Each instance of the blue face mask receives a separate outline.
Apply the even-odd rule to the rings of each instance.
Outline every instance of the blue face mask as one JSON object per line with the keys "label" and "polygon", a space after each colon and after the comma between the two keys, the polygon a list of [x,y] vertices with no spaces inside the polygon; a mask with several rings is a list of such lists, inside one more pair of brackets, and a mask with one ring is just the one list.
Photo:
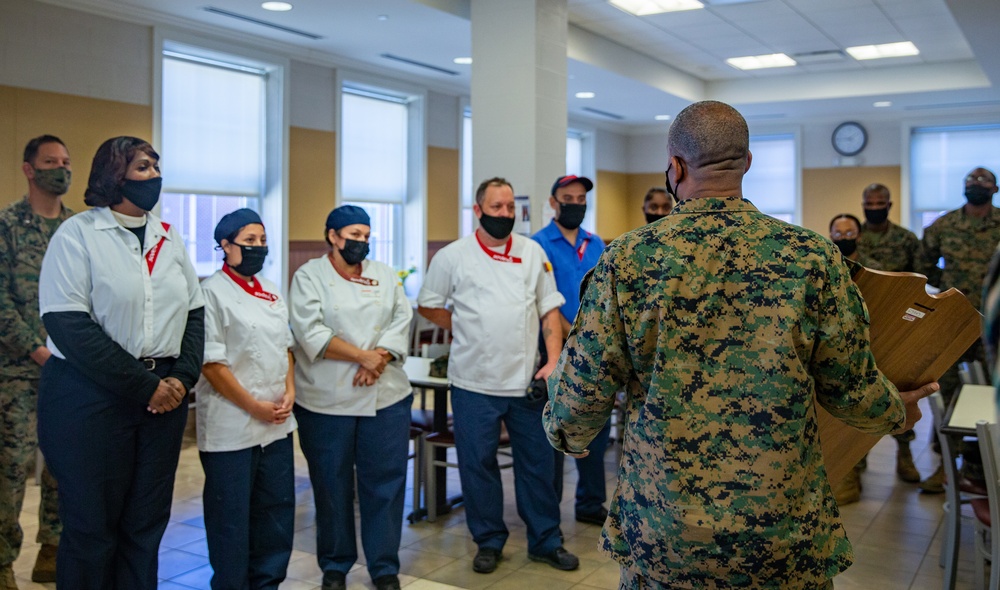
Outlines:
{"label": "blue face mask", "polygon": [[149,211],[156,206],[160,195],[162,184],[162,177],[157,177],[145,180],[137,180],[125,179],[120,189],[122,195],[131,202],[144,211]]}

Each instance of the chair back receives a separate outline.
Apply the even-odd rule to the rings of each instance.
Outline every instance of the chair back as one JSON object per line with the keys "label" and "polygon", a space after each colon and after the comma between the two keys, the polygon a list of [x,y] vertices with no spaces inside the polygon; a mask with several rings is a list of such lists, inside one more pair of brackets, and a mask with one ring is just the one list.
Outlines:
{"label": "chair back", "polygon": [[[977,435],[985,474],[991,521],[991,537],[995,543],[1000,543],[1000,424],[992,423],[982,420],[977,423]],[[998,563],[996,567],[1000,567]]]}

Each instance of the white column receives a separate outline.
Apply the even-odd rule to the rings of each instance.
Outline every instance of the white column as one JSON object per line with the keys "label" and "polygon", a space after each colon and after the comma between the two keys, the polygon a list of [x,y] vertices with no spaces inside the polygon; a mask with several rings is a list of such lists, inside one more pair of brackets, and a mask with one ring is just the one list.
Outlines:
{"label": "white column", "polygon": [[530,195],[532,232],[541,228],[542,211],[546,208],[551,185],[558,176],[565,174],[567,119],[567,0],[471,0],[472,55],[471,98],[473,133],[473,189],[485,179],[495,176],[504,177],[513,184],[515,195]]}

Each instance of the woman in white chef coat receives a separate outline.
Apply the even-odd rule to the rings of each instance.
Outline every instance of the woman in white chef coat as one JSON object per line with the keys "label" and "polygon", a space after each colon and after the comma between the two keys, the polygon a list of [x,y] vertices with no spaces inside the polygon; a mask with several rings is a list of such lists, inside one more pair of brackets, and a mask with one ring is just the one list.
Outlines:
{"label": "woman in white chef coat", "polygon": [[224,216],[215,229],[214,238],[225,254],[223,268],[201,283],[205,301],[205,350],[202,376],[197,385],[197,441],[205,476],[203,500],[209,559],[214,571],[211,583],[212,590],[275,589],[284,580],[293,542],[295,504],[292,432],[297,424],[291,414],[295,396],[293,375],[290,371],[292,342],[286,305],[275,284],[259,275],[268,252],[265,229],[257,212],[241,208]]}
{"label": "woman in white chef coat", "polygon": [[398,589],[398,551],[401,533],[412,397],[408,379],[403,370],[412,310],[393,268],[366,258],[369,250],[370,218],[362,208],[346,204],[333,210],[327,218],[325,237],[332,250],[325,256],[308,261],[294,273],[290,294],[290,323],[297,345],[295,349],[297,397],[294,412],[298,422],[300,444],[307,460],[316,503],[317,557],[323,576],[323,590],[345,589],[345,576],[357,559],[354,523],[354,474],[356,469],[361,521],[361,538],[369,572],[377,589]]}

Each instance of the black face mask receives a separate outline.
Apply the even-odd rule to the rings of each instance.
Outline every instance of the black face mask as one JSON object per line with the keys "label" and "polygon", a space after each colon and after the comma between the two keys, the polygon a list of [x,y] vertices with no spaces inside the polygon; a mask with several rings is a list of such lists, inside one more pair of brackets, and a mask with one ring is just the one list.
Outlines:
{"label": "black face mask", "polygon": [[970,204],[975,206],[982,205],[991,202],[993,193],[991,192],[989,188],[978,185],[970,185],[965,188],[965,196]]}
{"label": "black face mask", "polygon": [[125,179],[120,189],[122,195],[138,207],[146,211],[152,210],[156,205],[159,198],[162,185],[162,177],[157,177],[145,180],[137,180]]}
{"label": "black face mask", "polygon": [[358,264],[366,258],[370,250],[370,246],[368,242],[350,239],[345,239],[345,245],[340,251],[341,255],[347,264],[352,265]]}
{"label": "black face mask", "polygon": [[573,230],[579,227],[584,219],[586,212],[587,204],[579,204],[559,203],[560,208],[559,215],[556,221],[563,227],[569,230]]}
{"label": "black face mask", "polygon": [[644,213],[647,224],[652,223],[661,219],[667,215],[648,213]]}
{"label": "black face mask", "polygon": [[509,236],[513,229],[515,221],[514,217],[507,217],[491,216],[483,213],[480,218],[480,224],[485,231],[491,236],[496,239],[503,239]]}
{"label": "black face mask", "polygon": [[268,251],[268,246],[254,246],[234,244],[239,247],[242,255],[242,262],[238,265],[230,265],[230,268],[241,275],[249,277],[253,276],[260,272],[263,267]]}
{"label": "black face mask", "polygon": [[834,240],[834,242],[840,250],[842,254],[846,257],[852,255],[856,251],[857,247],[857,239],[844,239],[840,240]]}
{"label": "black face mask", "polygon": [[880,209],[868,209],[864,209],[864,214],[867,222],[874,225],[879,225],[885,222],[888,217],[888,208]]}

